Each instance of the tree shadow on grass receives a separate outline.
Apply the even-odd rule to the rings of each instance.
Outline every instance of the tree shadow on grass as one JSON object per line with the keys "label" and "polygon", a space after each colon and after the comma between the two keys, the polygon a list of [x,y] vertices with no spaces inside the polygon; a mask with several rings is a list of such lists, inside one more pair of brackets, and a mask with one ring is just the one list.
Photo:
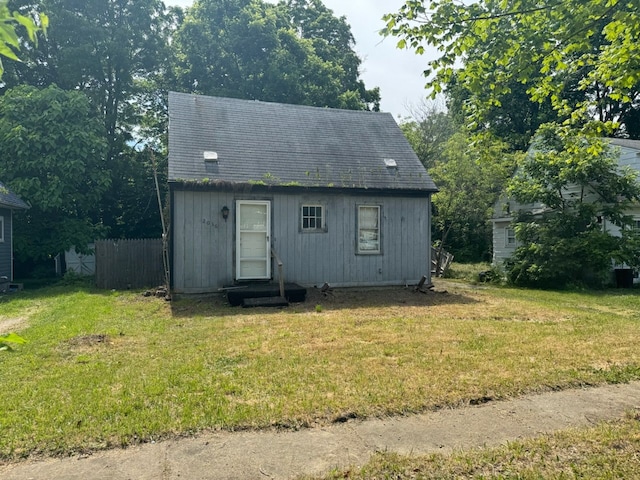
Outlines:
{"label": "tree shadow on grass", "polygon": [[219,316],[292,314],[328,311],[379,308],[392,308],[415,307],[428,308],[433,306],[450,304],[467,305],[475,304],[479,301],[468,294],[460,292],[451,292],[441,289],[432,290],[424,292],[415,291],[413,287],[373,287],[371,288],[337,288],[325,293],[316,288],[308,288],[305,302],[292,303],[287,307],[263,307],[247,308],[231,306],[223,295],[180,296],[171,302],[172,315],[177,318],[199,316]]}
{"label": "tree shadow on grass", "polygon": [[102,296],[112,296],[117,291],[109,290],[99,289],[89,281],[84,281],[66,282],[62,280],[57,283],[49,283],[45,285],[35,285],[25,284],[22,290],[0,293],[0,305],[22,300],[39,300],[57,297],[61,295],[69,295],[81,292],[93,295]]}

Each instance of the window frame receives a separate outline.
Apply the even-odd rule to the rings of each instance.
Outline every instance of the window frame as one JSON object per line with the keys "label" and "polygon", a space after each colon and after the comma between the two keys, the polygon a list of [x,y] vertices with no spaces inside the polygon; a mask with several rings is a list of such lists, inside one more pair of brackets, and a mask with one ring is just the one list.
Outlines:
{"label": "window frame", "polygon": [[[356,253],[359,255],[383,255],[382,242],[382,230],[381,226],[382,216],[382,205],[376,204],[358,204],[356,207]],[[361,240],[362,236],[361,233],[363,230],[374,231],[377,233],[377,249],[375,250],[361,248]],[[362,209],[377,209],[377,224],[375,228],[366,227],[362,227],[361,214]]]}
{"label": "window frame", "polygon": [[4,243],[5,241],[5,220],[3,215],[0,215],[0,243]]}
{"label": "window frame", "polygon": [[[300,204],[300,208],[299,213],[300,217],[299,224],[299,231],[302,233],[327,233],[326,218],[326,207],[324,204],[317,202],[306,202]],[[309,208],[320,209],[320,221],[321,225],[318,227],[317,225],[318,215],[306,215],[305,217],[304,210],[305,208]],[[305,219],[311,219],[313,218],[316,222],[316,226],[312,228],[313,227],[306,227],[305,229],[304,223]]]}
{"label": "window frame", "polygon": [[[515,231],[516,230],[511,227],[505,227],[505,247],[510,248],[516,248],[517,246],[517,240],[516,236]],[[510,241],[512,238],[512,242]]]}

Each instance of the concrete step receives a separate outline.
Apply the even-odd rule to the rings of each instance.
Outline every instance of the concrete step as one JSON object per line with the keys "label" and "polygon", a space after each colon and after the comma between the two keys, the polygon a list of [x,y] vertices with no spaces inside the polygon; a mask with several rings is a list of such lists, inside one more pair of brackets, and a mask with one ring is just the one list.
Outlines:
{"label": "concrete step", "polygon": [[244,298],[242,302],[242,307],[273,307],[288,306],[289,302],[285,298],[278,296],[272,296],[268,297],[264,297]]}

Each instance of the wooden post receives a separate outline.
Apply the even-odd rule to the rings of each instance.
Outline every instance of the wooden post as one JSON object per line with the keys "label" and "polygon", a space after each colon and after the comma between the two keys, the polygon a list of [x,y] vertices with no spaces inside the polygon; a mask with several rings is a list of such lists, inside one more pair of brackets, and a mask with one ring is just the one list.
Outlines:
{"label": "wooden post", "polygon": [[280,295],[283,298],[285,298],[285,293],[283,273],[283,263],[278,256],[274,249],[272,247],[271,252],[272,256],[275,258],[278,268],[279,283]]}

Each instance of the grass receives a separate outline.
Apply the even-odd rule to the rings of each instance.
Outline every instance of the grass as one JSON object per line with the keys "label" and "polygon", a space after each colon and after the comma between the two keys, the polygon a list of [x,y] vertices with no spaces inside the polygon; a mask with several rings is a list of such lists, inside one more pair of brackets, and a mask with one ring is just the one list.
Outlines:
{"label": "grass", "polygon": [[479,449],[447,455],[437,454],[410,457],[384,452],[376,454],[365,467],[331,472],[325,479],[377,480],[382,479],[465,479],[469,478],[486,479],[564,479],[577,478],[600,479],[640,479],[639,465],[640,437],[640,416],[630,415],[622,421],[603,423],[591,428],[571,429],[551,435],[545,435],[529,440],[516,441],[500,447]]}
{"label": "grass", "polygon": [[479,283],[479,276],[480,272],[486,272],[491,270],[491,266],[490,263],[471,263],[465,264],[453,262],[449,267],[445,273],[445,278],[452,279],[463,280],[470,283]]}
{"label": "grass", "polygon": [[184,298],[171,303],[135,292],[103,292],[80,286],[51,287],[0,299],[0,321],[21,319],[25,327],[18,332],[30,342],[0,356],[1,387],[0,394],[0,460],[13,460],[35,454],[60,455],[124,445],[205,430],[277,427],[295,428],[355,417],[361,418],[415,412],[509,397],[531,392],[640,378],[640,352],[636,345],[640,332],[640,298],[635,290],[592,293],[544,292],[455,284],[448,293],[415,293],[409,289],[338,290],[327,298],[312,290],[308,302],[284,310],[232,308],[213,298]]}

